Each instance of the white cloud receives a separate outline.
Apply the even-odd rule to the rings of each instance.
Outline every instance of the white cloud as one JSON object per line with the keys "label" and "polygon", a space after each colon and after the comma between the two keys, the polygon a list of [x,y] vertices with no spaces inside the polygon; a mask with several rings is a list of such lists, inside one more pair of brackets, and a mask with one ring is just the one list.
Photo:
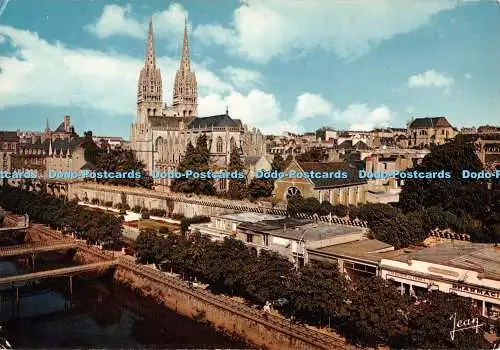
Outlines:
{"label": "white cloud", "polygon": [[235,86],[244,88],[245,87],[249,87],[257,85],[262,85],[263,76],[260,72],[253,70],[246,69],[229,66],[222,70],[225,75]]}
{"label": "white cloud", "polygon": [[131,17],[131,6],[127,5],[122,7],[118,5],[112,4],[104,7],[102,15],[99,18],[95,23],[85,26],[85,29],[92,33],[100,38],[106,38],[118,35],[129,36],[137,38],[141,38],[145,36],[145,27],[139,22]]}
{"label": "white cloud", "polygon": [[348,129],[355,130],[370,130],[376,127],[387,127],[393,118],[393,113],[389,108],[384,105],[378,107],[374,109],[370,109],[366,104],[351,104],[345,110],[336,109],[333,113],[333,120],[339,122],[344,122],[348,121],[350,124]]}
{"label": "white cloud", "polygon": [[343,58],[360,56],[368,52],[370,48],[397,35],[411,32],[427,24],[432,16],[455,7],[458,2],[454,0],[412,2],[408,1],[391,1],[387,0],[369,1],[288,0],[244,0],[234,12],[231,27],[225,27],[218,24],[202,25],[195,30],[194,35],[202,42],[226,46],[231,51],[256,62],[265,63],[274,57],[301,53],[318,48],[333,52]]}
{"label": "white cloud", "polygon": [[429,70],[425,72],[418,75],[411,76],[408,78],[407,85],[409,88],[430,87],[445,88],[449,88],[454,82],[453,78],[448,77],[443,73],[437,72],[434,70]]}
{"label": "white cloud", "polygon": [[[128,56],[83,49],[69,49],[59,42],[52,44],[42,39],[35,33],[0,25],[0,35],[12,44],[16,51],[10,55],[2,54],[0,60],[0,109],[25,105],[37,105],[61,107],[81,107],[102,112],[102,114],[135,116],[135,108],[137,81],[144,60]],[[244,123],[261,128],[267,132],[276,132],[285,130],[296,131],[296,127],[282,120],[283,112],[273,95],[255,89],[244,95],[238,92],[233,85],[225,82],[208,69],[194,62],[193,67],[196,72],[199,90],[199,105],[200,116],[223,113],[227,103],[232,117],[241,119]],[[178,58],[160,57],[157,62],[162,72],[164,98],[171,104],[172,88],[175,72],[179,66]]]}
{"label": "white cloud", "polygon": [[[146,37],[149,19],[138,20],[132,16],[132,7],[129,5],[121,6],[112,4],[105,6],[101,15],[94,23],[85,26],[86,30],[100,38],[106,38],[114,36],[127,36],[141,39]],[[155,13],[152,16],[155,36],[162,38],[182,38],[182,34],[184,29],[184,23],[188,16],[187,12],[181,4],[174,3],[169,6],[167,10]],[[178,46],[177,39],[174,45]]]}
{"label": "white cloud", "polygon": [[295,119],[299,121],[304,119],[313,117],[318,116],[322,116],[331,115],[334,106],[320,95],[308,93],[304,93],[298,97],[295,109]]}
{"label": "white cloud", "polygon": [[466,79],[472,79],[473,77],[470,73],[466,73],[465,76]]}

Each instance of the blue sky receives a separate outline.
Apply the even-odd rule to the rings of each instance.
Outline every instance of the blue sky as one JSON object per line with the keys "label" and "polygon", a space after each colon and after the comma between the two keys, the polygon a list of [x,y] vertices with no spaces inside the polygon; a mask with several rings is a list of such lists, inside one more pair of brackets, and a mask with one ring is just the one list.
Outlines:
{"label": "blue sky", "polygon": [[171,104],[173,78],[178,67],[184,19],[188,19],[192,65],[197,75],[199,90],[199,116],[223,113],[227,104],[231,115],[268,133],[278,134],[284,131],[312,131],[323,125],[339,129],[368,129],[379,126],[404,127],[411,117],[445,116],[457,127],[500,123],[500,6],[494,1],[421,0],[417,1],[271,0],[122,1],[11,0],[0,17],[0,130],[43,130],[47,117],[52,128],[58,125],[65,114],[70,114],[77,131],[93,130],[94,134],[129,136],[130,124],[135,120],[137,79],[145,56],[145,39],[148,17],[153,18],[157,59],[163,76],[164,101]]}

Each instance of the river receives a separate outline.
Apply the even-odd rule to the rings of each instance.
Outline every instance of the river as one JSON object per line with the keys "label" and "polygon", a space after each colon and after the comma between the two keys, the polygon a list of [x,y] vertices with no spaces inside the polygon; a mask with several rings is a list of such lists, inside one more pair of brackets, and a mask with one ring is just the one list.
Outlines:
{"label": "river", "polygon": [[[115,285],[109,276],[96,279],[77,277],[73,279],[73,295],[68,298],[68,279],[60,279],[44,281],[20,288],[20,303],[16,306],[14,289],[0,291],[3,298],[0,302],[0,323],[3,327],[8,339],[14,348],[47,348],[51,349],[64,348],[119,348],[136,349],[151,348],[174,349],[214,349],[219,348],[248,349],[248,346],[216,331],[210,327],[179,315],[135,294],[126,288]],[[23,268],[11,261],[0,261],[0,276],[14,275],[22,272]]]}

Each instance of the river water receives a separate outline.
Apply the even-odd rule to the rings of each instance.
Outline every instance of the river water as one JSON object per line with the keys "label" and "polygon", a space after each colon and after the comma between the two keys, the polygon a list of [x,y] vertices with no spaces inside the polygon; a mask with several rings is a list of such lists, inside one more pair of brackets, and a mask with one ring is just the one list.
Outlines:
{"label": "river water", "polygon": [[[135,294],[126,288],[115,285],[109,276],[96,279],[82,277],[73,278],[73,295],[69,297],[68,278],[43,281],[20,288],[20,303],[16,303],[14,290],[0,290],[0,322],[8,339],[14,348],[43,348],[47,349],[68,348],[117,348],[136,349],[151,348],[174,349],[222,349],[248,349],[248,346],[216,331],[208,326],[196,322],[188,318],[179,315]],[[0,276],[14,275],[22,272],[23,268],[11,261],[0,261]]]}

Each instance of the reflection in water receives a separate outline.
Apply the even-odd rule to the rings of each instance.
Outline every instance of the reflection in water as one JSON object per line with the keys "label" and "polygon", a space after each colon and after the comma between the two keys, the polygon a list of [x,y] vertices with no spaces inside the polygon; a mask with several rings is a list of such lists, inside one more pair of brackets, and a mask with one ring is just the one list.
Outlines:
{"label": "reflection in water", "polygon": [[[21,291],[27,291],[17,306],[13,297],[0,302],[0,322],[4,327],[7,337],[15,348],[144,348],[149,347],[173,349],[180,348],[248,348],[248,347],[216,332],[207,326],[195,322],[163,308],[150,301],[140,297],[127,289],[113,285],[109,280],[86,280],[82,278],[74,278],[74,293],[71,299],[64,296],[67,291],[67,279],[43,281],[38,284],[22,288]],[[0,260],[0,271],[21,272],[17,266],[10,262]],[[12,296],[12,291],[0,291],[3,297]]]}

